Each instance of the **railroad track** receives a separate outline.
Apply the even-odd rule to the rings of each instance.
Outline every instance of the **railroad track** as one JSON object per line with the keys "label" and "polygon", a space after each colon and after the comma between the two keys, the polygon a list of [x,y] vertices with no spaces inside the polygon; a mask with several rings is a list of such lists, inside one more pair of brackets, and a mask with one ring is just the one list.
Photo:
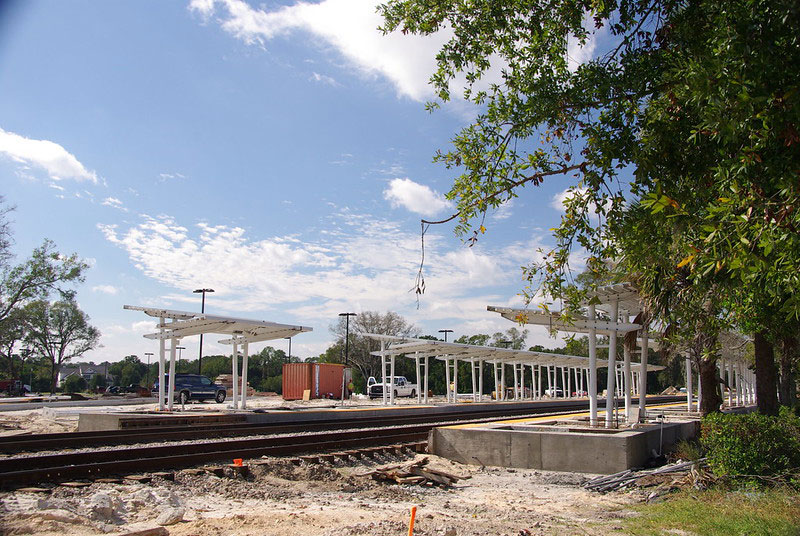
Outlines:
{"label": "railroad track", "polygon": [[[427,440],[429,431],[438,426],[467,421],[488,422],[522,416],[506,410],[502,416],[488,416],[483,411],[480,418],[466,419],[469,414],[453,415],[437,415],[435,422],[413,423],[422,416],[406,418],[402,424],[389,424],[384,416],[379,427],[371,426],[367,429],[352,429],[309,432],[307,423],[303,423],[304,433],[293,433],[254,438],[215,438],[210,441],[191,443],[150,445],[124,448],[0,458],[0,488],[14,488],[37,483],[96,478],[114,475],[169,470],[239,458],[257,458],[263,456],[288,456],[336,450],[414,443]],[[568,408],[560,404],[558,413],[526,410],[528,416],[557,415],[574,412],[576,408]],[[275,434],[278,427],[259,427],[260,433]],[[359,424],[364,425],[374,419],[361,419]],[[650,403],[665,402],[662,400],[654,400]]]}
{"label": "railroad track", "polygon": [[[378,417],[354,417],[347,420],[340,419],[308,420],[292,423],[267,422],[263,423],[242,423],[165,427],[138,429],[113,430],[10,436],[0,438],[0,453],[11,454],[23,452],[32,452],[106,446],[207,439],[289,433],[301,431],[308,432],[342,429],[370,428],[391,425],[429,424],[433,423],[483,420],[498,420],[511,417],[520,417],[562,412],[571,412],[588,408],[588,401],[558,401],[546,403],[540,403],[535,407],[516,408],[509,405],[490,410],[453,413],[420,414],[415,416],[385,415]],[[653,397],[650,403],[658,403],[679,401],[681,397]],[[605,407],[601,401],[600,407]]]}
{"label": "railroad track", "polygon": [[425,441],[432,425],[422,425],[410,427],[388,427],[382,430],[333,431],[309,434],[298,434],[267,438],[227,440],[209,443],[195,443],[187,445],[162,445],[73,453],[67,453],[0,460],[0,485],[4,488],[13,488],[36,483],[81,479],[182,468],[237,458],[257,458],[263,456],[294,456],[298,454],[357,448],[367,446],[392,445]]}

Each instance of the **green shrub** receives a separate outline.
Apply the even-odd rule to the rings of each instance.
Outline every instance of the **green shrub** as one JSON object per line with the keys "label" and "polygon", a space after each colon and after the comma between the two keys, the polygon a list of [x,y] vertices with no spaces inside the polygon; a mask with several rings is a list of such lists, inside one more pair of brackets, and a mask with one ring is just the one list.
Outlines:
{"label": "green shrub", "polygon": [[800,417],[783,407],[779,417],[762,415],[757,413],[743,414],[711,414],[703,419],[701,427],[701,443],[706,450],[709,464],[715,474],[733,476],[749,475],[766,476],[786,473],[800,468]]}
{"label": "green shrub", "polygon": [[274,392],[278,394],[282,394],[282,374],[277,376],[273,376],[265,378],[260,384],[260,390],[267,392]]}
{"label": "green shrub", "polygon": [[66,393],[77,393],[86,390],[87,386],[86,380],[81,376],[77,374],[74,374],[69,376],[64,380],[63,385],[63,391]]}

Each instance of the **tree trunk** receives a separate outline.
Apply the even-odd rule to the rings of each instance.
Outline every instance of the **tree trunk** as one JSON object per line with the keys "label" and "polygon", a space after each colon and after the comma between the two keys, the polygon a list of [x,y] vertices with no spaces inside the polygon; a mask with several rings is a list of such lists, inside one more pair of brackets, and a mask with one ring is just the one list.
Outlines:
{"label": "tree trunk", "polygon": [[772,343],[767,340],[765,332],[761,331],[756,333],[754,337],[755,363],[756,387],[757,403],[759,412],[766,415],[777,415],[779,407],[777,395],[777,373],[774,355],[774,349]]}
{"label": "tree trunk", "polygon": [[796,405],[796,386],[794,368],[798,341],[796,336],[786,336],[781,339],[780,377],[779,392],[781,405],[792,407]]}
{"label": "tree trunk", "polygon": [[720,407],[722,400],[719,390],[719,381],[717,371],[716,362],[710,359],[700,358],[698,362],[700,384],[701,384],[702,397],[700,401],[700,411],[703,416],[720,411]]}

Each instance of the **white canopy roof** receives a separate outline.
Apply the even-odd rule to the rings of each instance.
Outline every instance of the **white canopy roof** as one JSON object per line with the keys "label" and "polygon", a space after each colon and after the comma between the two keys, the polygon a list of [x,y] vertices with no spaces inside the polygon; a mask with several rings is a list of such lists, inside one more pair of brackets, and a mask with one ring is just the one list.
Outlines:
{"label": "white canopy roof", "polygon": [[123,309],[143,312],[149,316],[162,319],[172,319],[168,322],[155,333],[145,334],[144,337],[150,339],[178,339],[190,336],[210,333],[228,335],[233,337],[218,342],[225,344],[240,343],[246,342],[250,343],[292,337],[300,333],[313,331],[310,327],[283,324],[271,322],[192,312],[171,310],[160,308],[125,305]]}
{"label": "white canopy roof", "polygon": [[[588,357],[541,352],[463,344],[431,340],[399,337],[375,334],[365,334],[366,337],[390,342],[391,346],[384,351],[385,355],[405,355],[410,358],[421,357],[433,357],[440,360],[451,359],[474,361],[482,360],[492,363],[523,363],[533,365],[548,365],[552,366],[586,368],[590,365]],[[648,365],[647,370],[652,371],[662,370],[664,367],[656,365]],[[639,363],[631,363],[632,370],[640,368]],[[598,369],[607,366],[606,362],[598,362]],[[374,351],[372,355],[381,355],[381,351]]]}
{"label": "white canopy roof", "polygon": [[548,313],[523,309],[492,306],[487,306],[488,311],[499,313],[503,317],[514,322],[544,326],[552,330],[584,333],[588,333],[593,325],[596,329],[598,334],[609,334],[613,331],[620,333],[626,333],[640,329],[642,325],[628,322],[614,323],[608,320],[598,319],[593,322],[583,316],[579,316],[568,321],[561,319],[561,314],[557,312]]}

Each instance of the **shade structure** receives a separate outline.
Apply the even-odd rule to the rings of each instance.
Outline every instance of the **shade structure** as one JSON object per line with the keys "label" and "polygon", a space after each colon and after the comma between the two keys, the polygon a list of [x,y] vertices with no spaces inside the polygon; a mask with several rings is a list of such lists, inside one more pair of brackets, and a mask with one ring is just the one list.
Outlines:
{"label": "shade structure", "polygon": [[[170,341],[170,358],[169,383],[167,397],[167,409],[172,410],[174,398],[175,348],[182,338],[204,334],[217,334],[230,336],[218,342],[233,345],[232,355],[233,387],[232,408],[239,408],[239,391],[241,395],[241,407],[246,409],[247,393],[247,362],[250,343],[293,337],[300,333],[313,331],[310,327],[234,317],[165,309],[166,308],[124,305],[124,310],[139,311],[159,320],[156,332],[145,334],[145,338],[159,341],[160,348],[159,371],[159,408],[164,409],[165,342]],[[241,391],[238,384],[238,346],[242,347],[243,362]]]}
{"label": "shade structure", "polygon": [[[597,363],[598,335],[609,335],[609,347],[615,350],[608,355],[608,374],[606,407],[612,407],[618,378],[617,369],[616,342],[618,336],[637,331],[637,345],[640,350],[642,364],[638,374],[631,362],[631,351],[627,345],[623,345],[623,368],[621,377],[624,387],[626,421],[637,420],[646,418],[646,372],[652,370],[647,364],[650,341],[661,335],[650,333],[648,324],[641,324],[635,321],[648,315],[640,315],[644,310],[644,306],[636,288],[631,283],[621,283],[597,288],[590,292],[583,302],[577,304],[579,312],[568,317],[559,312],[541,311],[495,306],[488,306],[487,309],[517,323],[543,326],[552,331],[561,331],[573,333],[586,333],[589,337],[589,365],[588,394],[590,402],[590,422],[597,425]],[[633,416],[631,395],[638,391],[638,416]],[[606,426],[612,427],[612,415],[607,411]],[[634,384],[633,378],[639,380]]]}
{"label": "shade structure", "polygon": [[[394,362],[397,355],[416,360],[418,383],[425,382],[418,390],[418,402],[427,397],[428,360],[432,358],[444,361],[446,366],[447,401],[455,401],[458,393],[458,361],[471,363],[472,399],[479,400],[483,395],[483,364],[494,365],[495,375],[495,392],[497,401],[506,399],[505,365],[511,365],[514,370],[514,380],[513,399],[524,398],[525,366],[530,368],[532,390],[537,392],[539,397],[543,394],[541,377],[546,373],[548,388],[552,396],[555,391],[557,369],[561,369],[563,390],[573,392],[567,388],[574,374],[576,392],[583,391],[577,387],[583,383],[583,377],[590,364],[589,357],[484,346],[376,334],[364,334],[364,336],[381,341],[381,350],[371,353],[382,358],[382,372],[384,381],[394,382]],[[394,404],[391,392],[388,397],[384,396],[384,403]],[[665,367],[650,365],[646,371],[660,370]],[[632,369],[638,373],[642,367],[635,362]],[[598,363],[597,368],[605,367],[605,363]],[[424,378],[420,370],[424,368]],[[539,383],[534,382],[538,375]]]}

